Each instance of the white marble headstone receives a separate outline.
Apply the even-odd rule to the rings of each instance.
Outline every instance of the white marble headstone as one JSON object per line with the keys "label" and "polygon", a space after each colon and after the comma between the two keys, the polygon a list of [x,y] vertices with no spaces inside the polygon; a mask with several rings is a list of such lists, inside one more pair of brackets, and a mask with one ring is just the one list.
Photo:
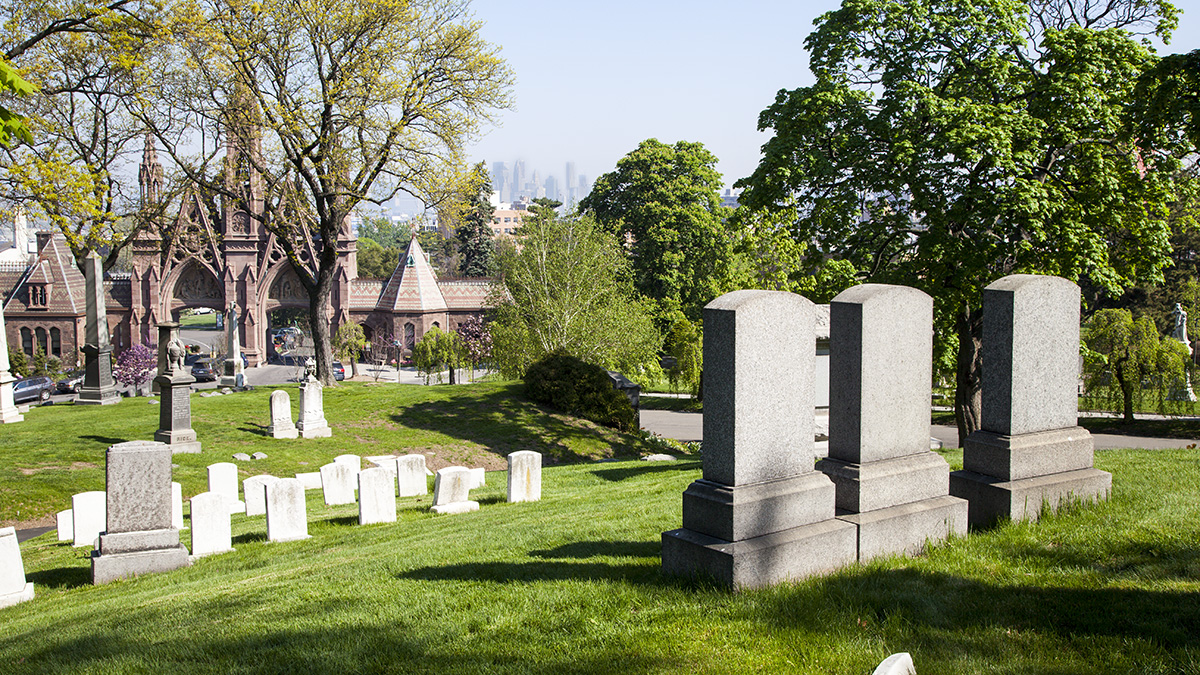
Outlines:
{"label": "white marble headstone", "polygon": [[177,530],[182,530],[186,528],[184,518],[182,492],[181,484],[177,482],[172,482],[172,527]]}
{"label": "white marble headstone", "polygon": [[59,511],[56,515],[57,535],[58,541],[72,541],[74,537],[73,532],[73,511],[70,509]]}
{"label": "white marble headstone", "polygon": [[275,390],[270,397],[270,405],[271,423],[269,431],[273,438],[280,439],[293,439],[298,438],[299,433],[292,419],[289,393],[282,390]]}
{"label": "white marble headstone", "polygon": [[72,504],[73,522],[72,526],[73,542],[74,547],[94,546],[97,538],[107,527],[107,500],[105,491],[90,491],[73,495]]}
{"label": "white marble headstone", "polygon": [[265,485],[278,481],[278,477],[267,475],[256,475],[243,480],[243,492],[246,508],[245,512],[247,516],[265,515],[266,511],[265,490]]}
{"label": "white marble headstone", "polygon": [[320,471],[321,475],[324,500],[327,506],[345,504],[355,504],[356,473],[349,464],[335,462],[321,467]]}
{"label": "white marble headstone", "polygon": [[322,489],[322,481],[320,471],[315,472],[304,472],[295,474],[295,478],[301,481],[306,490],[311,489]]}
{"label": "white marble headstone", "polygon": [[19,545],[17,541],[15,528],[11,527],[0,528],[0,607],[5,607],[34,598],[34,591],[33,584],[26,581]]}
{"label": "white marble headstone", "polygon": [[235,464],[228,462],[222,462],[207,466],[208,484],[208,491],[215,492],[225,495],[229,503],[230,513],[245,513],[245,504],[239,499],[238,470]]}
{"label": "white marble headstone", "polygon": [[214,492],[203,492],[190,499],[192,544],[191,557],[196,558],[234,550],[231,541],[231,520],[226,495]]}
{"label": "white marble headstone", "polygon": [[532,451],[519,451],[508,454],[507,497],[509,502],[539,501],[541,496],[541,472],[542,454]]}
{"label": "white marble headstone", "polygon": [[363,525],[367,524],[395,522],[397,518],[395,483],[391,474],[386,468],[378,467],[364,470],[359,473],[357,478],[359,490],[359,523]]}
{"label": "white marble headstone", "polygon": [[471,468],[471,489],[486,486],[486,468]]}
{"label": "white marble headstone", "polygon": [[431,509],[434,513],[443,514],[462,513],[479,510],[478,502],[468,500],[472,478],[470,469],[463,467],[447,467],[436,471],[435,478],[433,505]]}
{"label": "white marble headstone", "polygon": [[420,454],[410,454],[396,458],[398,496],[403,497],[425,495],[428,491],[425,457]]}
{"label": "white marble headstone", "polygon": [[345,464],[351,468],[355,475],[362,469],[362,460],[360,456],[351,454],[345,454],[334,457],[334,462],[337,463]]}
{"label": "white marble headstone", "polygon": [[298,479],[282,479],[266,485],[266,514],[268,537],[269,541],[276,542],[292,541],[308,538],[305,489]]}

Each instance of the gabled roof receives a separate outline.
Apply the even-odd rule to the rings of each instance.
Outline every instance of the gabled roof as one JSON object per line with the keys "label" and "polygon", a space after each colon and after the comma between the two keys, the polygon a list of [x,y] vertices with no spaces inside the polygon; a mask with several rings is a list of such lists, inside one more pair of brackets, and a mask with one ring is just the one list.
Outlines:
{"label": "gabled roof", "polygon": [[0,271],[0,288],[12,289],[4,310],[10,313],[28,310],[28,284],[52,284],[46,308],[38,308],[53,313],[84,314],[86,295],[85,290],[86,282],[84,276],[75,266],[73,257],[62,234],[56,233],[47,237],[32,265],[19,272],[15,266],[5,266]]}
{"label": "gabled roof", "polygon": [[412,312],[447,311],[447,304],[438,285],[437,278],[416,238],[414,237],[385,285],[376,305],[376,310],[383,311]]}

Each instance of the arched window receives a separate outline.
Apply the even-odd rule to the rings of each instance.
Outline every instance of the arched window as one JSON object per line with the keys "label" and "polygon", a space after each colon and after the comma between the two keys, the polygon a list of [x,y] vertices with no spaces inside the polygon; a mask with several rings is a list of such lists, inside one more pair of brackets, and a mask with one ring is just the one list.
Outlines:
{"label": "arched window", "polygon": [[61,334],[59,328],[51,328],[49,332],[50,336],[50,344],[51,348],[50,353],[56,357],[61,357]]}
{"label": "arched window", "polygon": [[404,327],[404,344],[407,349],[412,349],[415,344],[415,326],[411,323],[406,323]]}
{"label": "arched window", "polygon": [[47,334],[44,328],[39,327],[35,329],[37,344],[43,354],[49,353],[47,338]]}
{"label": "arched window", "polygon": [[25,326],[20,329],[22,344],[22,349],[28,357],[33,355],[33,334],[31,330]]}
{"label": "arched window", "polygon": [[440,329],[440,325],[439,322],[435,321],[436,322],[433,322],[432,326]]}

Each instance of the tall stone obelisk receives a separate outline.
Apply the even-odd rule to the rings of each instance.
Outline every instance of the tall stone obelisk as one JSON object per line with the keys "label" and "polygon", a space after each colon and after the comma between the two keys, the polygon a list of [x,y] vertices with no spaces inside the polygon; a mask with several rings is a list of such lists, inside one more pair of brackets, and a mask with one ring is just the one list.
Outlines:
{"label": "tall stone obelisk", "polygon": [[110,342],[106,314],[103,281],[103,268],[101,258],[96,252],[91,252],[85,260],[86,296],[86,341],[82,349],[85,355],[85,375],[81,390],[75,402],[79,404],[111,404],[119,402],[120,398],[115,385],[112,373],[112,347]]}
{"label": "tall stone obelisk", "polygon": [[222,372],[218,385],[222,387],[234,387],[241,388],[244,384],[243,364],[240,349],[238,330],[237,308],[235,303],[230,302],[226,312],[225,321],[227,336],[227,350]]}
{"label": "tall stone obelisk", "polygon": [[23,417],[15,406],[12,383],[15,379],[10,372],[11,365],[9,360],[7,339],[2,300],[0,298],[0,423],[13,423],[23,421]]}

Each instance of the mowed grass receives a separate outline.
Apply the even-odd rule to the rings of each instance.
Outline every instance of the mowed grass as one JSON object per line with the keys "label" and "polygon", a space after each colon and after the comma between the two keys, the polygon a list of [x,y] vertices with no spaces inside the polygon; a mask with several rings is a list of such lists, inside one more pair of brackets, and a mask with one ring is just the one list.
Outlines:
{"label": "mowed grass", "polygon": [[[192,396],[193,426],[202,445],[202,453],[174,455],[174,475],[186,498],[207,490],[207,465],[230,460],[234,453],[266,452],[267,459],[238,463],[240,478],[265,473],[288,478],[298,472],[315,471],[339,454],[378,455],[423,452],[431,469],[458,464],[502,469],[508,452],[531,449],[543,453],[547,464],[652,453],[639,436],[619,433],[575,418],[552,413],[524,400],[518,383],[502,382],[449,386],[346,383],[324,389],[325,415],[334,432],[332,438],[288,440],[269,438],[269,395],[276,387],[290,393],[294,418],[298,413],[298,386],[261,387],[252,391],[212,397]],[[159,405],[144,398],[130,398],[111,406],[55,405],[31,408],[23,422],[0,426],[0,524],[31,523],[69,507],[72,493],[105,489],[104,458],[107,446],[126,441],[151,439],[158,427]]]}
{"label": "mowed grass", "polygon": [[681,524],[681,492],[700,475],[699,461],[597,463],[546,468],[540,503],[504,504],[504,472],[489,473],[487,486],[473,492],[481,512],[438,517],[428,513],[428,497],[401,499],[399,523],[358,527],[353,506],[325,508],[317,490],[307,493],[311,540],[279,544],[266,543],[263,517],[234,517],[236,552],[200,559],[191,568],[95,587],[88,585],[87,549],[73,549],[47,534],[22,545],[27,575],[38,586],[35,600],[0,611],[0,671],[39,673],[839,673],[868,673],[890,652],[911,651],[920,673],[1200,673],[1200,453],[1194,450],[1097,452],[1096,464],[1114,473],[1114,494],[1106,504],[1073,508],[1035,524],[1013,524],[932,547],[923,557],[887,559],[775,588],[737,593],[661,576],[659,533]]}

